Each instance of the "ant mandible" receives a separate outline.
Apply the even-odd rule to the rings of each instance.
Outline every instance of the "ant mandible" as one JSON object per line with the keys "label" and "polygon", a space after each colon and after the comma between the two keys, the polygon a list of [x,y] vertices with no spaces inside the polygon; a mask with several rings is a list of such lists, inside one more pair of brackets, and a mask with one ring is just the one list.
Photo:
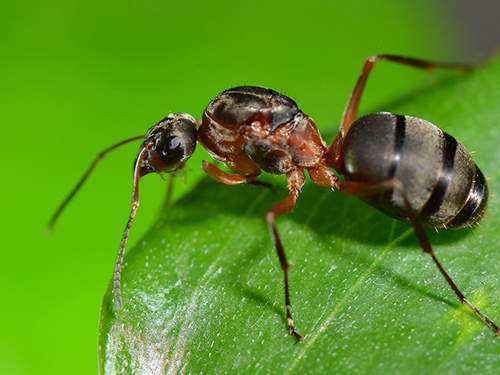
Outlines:
{"label": "ant mandible", "polygon": [[[299,342],[302,338],[296,330],[291,314],[287,259],[275,222],[277,217],[292,212],[305,181],[304,169],[315,184],[334,189],[358,197],[391,217],[411,223],[424,253],[429,254],[441,273],[460,300],[472,309],[495,334],[500,335],[500,328],[468,301],[437,260],[423,227],[452,229],[472,226],[480,220],[486,208],[488,189],[483,175],[464,146],[453,137],[423,119],[384,112],[369,114],[356,119],[359,103],[369,75],[377,60],[384,60],[428,70],[439,68],[458,70],[469,70],[467,65],[438,63],[393,55],[378,55],[367,58],[341,120],[339,132],[329,147],[324,142],[313,120],[301,111],[293,100],[271,89],[255,86],[234,87],[219,94],[209,103],[198,123],[191,115],[184,113],[170,114],[150,129],[146,135],[127,139],[107,149],[98,155],[83,177],[52,217],[48,228],[51,229],[60,214],[90,174],[99,160],[109,152],[126,143],[144,138],[135,162],[133,187],[132,208],[121,242],[114,273],[114,292],[118,308],[122,306],[120,284],[123,256],[130,228],[139,205],[138,188],[140,178],[149,173],[172,172],[183,166],[195,151],[196,142],[200,143],[215,160],[224,164],[234,173],[224,171],[204,160],[202,169],[216,180],[227,185],[251,184],[270,186],[257,180],[262,170],[274,175],[286,174],[289,196],[270,208],[265,216],[284,275],[286,317],[290,332]],[[345,182],[340,181],[338,175],[344,175]]]}

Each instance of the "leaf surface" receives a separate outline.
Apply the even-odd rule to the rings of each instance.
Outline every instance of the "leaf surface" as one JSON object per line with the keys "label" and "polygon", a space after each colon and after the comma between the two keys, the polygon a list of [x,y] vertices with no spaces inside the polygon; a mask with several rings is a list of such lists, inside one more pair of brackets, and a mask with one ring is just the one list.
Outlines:
{"label": "leaf surface", "polygon": [[[282,186],[276,195],[265,189],[251,186],[228,187],[205,178],[194,190],[171,207],[139,243],[131,247],[125,258],[122,287],[124,309],[116,310],[111,282],[102,304],[100,335],[100,368],[102,374],[174,374],[178,373],[301,374],[335,373],[406,374],[451,374],[470,373],[497,374],[500,368],[500,342],[475,315],[460,303],[428,256],[423,255],[410,226],[387,217],[355,198],[307,183],[293,213],[278,219],[278,226],[291,266],[289,270],[292,310],[297,329],[305,338],[297,345],[287,332],[284,307],[283,274],[264,220],[266,210],[288,194]],[[426,118],[457,138],[474,154],[475,161],[487,177],[491,194],[498,194],[500,187],[500,63],[498,59],[474,72],[462,75],[440,74],[436,84],[378,109]],[[439,259],[466,296],[494,321],[500,322],[500,254],[499,250],[500,204],[493,196],[481,227],[456,231],[427,232]],[[325,139],[332,139],[333,131]]]}

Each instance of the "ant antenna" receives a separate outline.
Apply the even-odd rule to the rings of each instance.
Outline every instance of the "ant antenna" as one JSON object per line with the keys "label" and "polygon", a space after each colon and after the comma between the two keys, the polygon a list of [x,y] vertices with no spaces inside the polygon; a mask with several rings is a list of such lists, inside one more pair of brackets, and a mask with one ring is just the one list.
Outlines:
{"label": "ant antenna", "polygon": [[118,308],[121,309],[122,305],[120,286],[121,274],[124,252],[131,226],[136,214],[137,209],[139,206],[139,193],[138,189],[139,185],[139,180],[142,176],[141,171],[141,166],[144,156],[152,144],[148,144],[143,147],[138,156],[135,164],[134,171],[133,196],[131,204],[132,208],[122,239],[116,262],[114,273],[114,292]]}
{"label": "ant antenna", "polygon": [[81,187],[94,169],[98,162],[109,152],[125,144],[139,139],[143,139],[145,136],[137,136],[122,141],[101,152],[95,159],[84,175],[74,188],[59,207],[54,214],[50,220],[48,225],[45,231],[49,234],[52,232],[54,225],[60,215],[77,192]]}

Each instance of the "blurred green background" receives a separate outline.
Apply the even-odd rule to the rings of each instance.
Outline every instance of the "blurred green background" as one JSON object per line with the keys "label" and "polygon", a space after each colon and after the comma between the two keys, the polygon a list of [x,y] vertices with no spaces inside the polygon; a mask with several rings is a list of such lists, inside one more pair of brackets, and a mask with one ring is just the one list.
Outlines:
{"label": "blurred green background", "polygon": [[[2,210],[0,229],[2,236],[0,271],[0,374],[91,374],[97,371],[97,337],[100,302],[113,269],[120,238],[129,212],[132,165],[139,143],[125,146],[107,157],[62,217],[51,236],[43,231],[51,214],[74,185],[98,152],[122,139],[143,134],[152,125],[170,112],[189,112],[198,118],[213,95],[234,85],[253,84],[271,87],[294,98],[305,112],[314,118],[321,130],[335,129],[365,58],[376,53],[400,54],[439,60],[456,60],[463,57],[465,32],[444,2],[399,0],[343,2],[322,0],[298,1],[186,1],[182,2],[152,1],[5,1],[0,2],[0,42],[1,188]],[[361,109],[365,112],[430,82],[425,73],[384,63],[377,67]],[[129,241],[135,243],[156,218],[165,192],[165,182],[153,175],[141,181],[141,206]],[[176,196],[194,187],[200,176],[199,161],[207,155],[200,148],[190,163],[185,184],[178,182]]]}

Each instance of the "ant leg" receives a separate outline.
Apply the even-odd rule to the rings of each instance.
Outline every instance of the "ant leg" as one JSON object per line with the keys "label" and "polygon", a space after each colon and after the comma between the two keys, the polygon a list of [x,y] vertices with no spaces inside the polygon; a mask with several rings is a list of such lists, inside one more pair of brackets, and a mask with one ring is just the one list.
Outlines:
{"label": "ant leg", "polygon": [[338,184],[339,178],[327,167],[321,164],[313,168],[308,168],[307,170],[312,181],[314,183],[319,186],[328,187],[333,189],[336,188],[338,189]]}
{"label": "ant leg", "polygon": [[431,71],[437,68],[459,71],[463,71],[472,70],[472,65],[462,64],[444,63],[428,61],[400,56],[388,55],[376,55],[367,58],[364,65],[360,76],[350,97],[343,115],[340,128],[340,136],[343,138],[351,124],[353,123],[357,116],[358,106],[370,73],[378,59],[379,60],[389,61],[397,63]]}
{"label": "ant leg", "polygon": [[270,190],[274,193],[276,193],[276,188],[273,184],[266,182],[257,180],[253,180],[247,183],[254,186],[260,186],[266,188]]}
{"label": "ant leg", "polygon": [[295,205],[300,191],[305,182],[305,177],[303,172],[299,168],[287,173],[288,188],[290,192],[287,198],[270,208],[267,212],[265,216],[271,236],[273,239],[280,263],[282,269],[284,273],[285,301],[287,321],[290,332],[290,334],[294,336],[297,341],[301,341],[302,336],[298,334],[295,328],[291,314],[290,308],[291,306],[289,293],[288,272],[288,268],[289,266],[287,262],[284,249],[275,224],[275,220],[277,217],[291,212]]}
{"label": "ant leg", "polygon": [[[173,171],[169,173],[169,176],[167,190],[164,203],[162,207],[161,212],[167,211],[165,210],[169,207],[170,207],[171,202],[171,198],[173,193],[174,186],[174,182],[176,177],[181,177],[184,181],[184,176],[180,173],[178,172],[181,172],[185,170],[185,165],[181,164]],[[162,178],[163,180],[163,175]]]}
{"label": "ant leg", "polygon": [[173,193],[174,182],[176,175],[173,173],[171,173],[169,177],[167,189],[167,191],[164,203],[162,207],[162,212],[166,210],[170,206],[172,193]]}
{"label": "ant leg", "polygon": [[445,279],[462,303],[465,303],[497,336],[500,335],[500,328],[471,303],[465,297],[442,266],[436,257],[428,239],[420,222],[406,195],[403,184],[399,181],[394,179],[390,179],[382,182],[374,184],[350,182],[340,183],[340,190],[348,194],[353,195],[358,197],[376,194],[389,190],[396,190],[402,197],[407,211],[409,220],[413,227],[423,251],[431,256],[432,259]]}
{"label": "ant leg", "polygon": [[351,124],[356,120],[359,104],[367,81],[371,71],[378,60],[390,61],[396,63],[410,66],[431,71],[437,68],[459,71],[465,71],[472,70],[475,66],[468,64],[448,63],[435,62],[400,56],[390,55],[375,55],[366,59],[361,73],[349,99],[342,118],[339,133],[335,138],[330,147],[327,156],[328,165],[337,170],[341,167],[342,149],[343,140]]}
{"label": "ant leg", "polygon": [[[275,225],[275,221],[276,217],[291,212],[294,207],[300,191],[305,182],[305,177],[300,168],[287,173],[288,187],[290,192],[287,198],[269,209],[266,214],[266,218],[271,236],[274,241],[281,267],[284,273],[285,295],[285,301],[287,320],[291,335],[295,337],[298,342],[303,337],[296,332],[290,310],[291,304],[290,305],[288,275],[287,271],[289,266],[287,262],[285,252]],[[247,176],[225,172],[207,161],[203,161],[202,169],[217,181],[227,185],[236,185],[257,182],[253,180],[258,176]]]}
{"label": "ant leg", "polygon": [[211,163],[207,161],[203,160],[202,163],[202,169],[215,180],[226,185],[238,185],[248,183],[253,180],[257,176],[250,176],[237,174],[223,171]]}
{"label": "ant leg", "polygon": [[202,163],[202,169],[214,179],[219,182],[228,185],[232,185],[249,184],[257,186],[262,186],[271,190],[275,193],[275,188],[272,184],[260,181],[255,180],[259,175],[242,175],[223,171],[211,163],[204,160]]}

